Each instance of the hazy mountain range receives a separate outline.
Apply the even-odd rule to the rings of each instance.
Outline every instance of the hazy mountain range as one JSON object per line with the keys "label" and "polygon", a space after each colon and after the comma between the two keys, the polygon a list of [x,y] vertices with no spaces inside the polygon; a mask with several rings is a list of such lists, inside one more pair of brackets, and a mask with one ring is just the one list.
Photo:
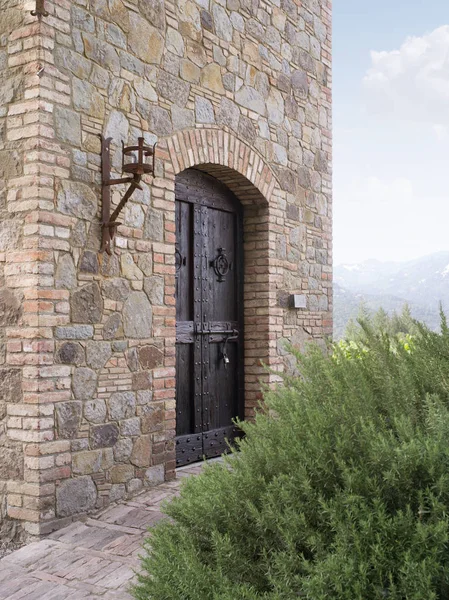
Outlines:
{"label": "hazy mountain range", "polygon": [[334,335],[337,340],[343,335],[347,322],[356,317],[362,302],[370,310],[375,311],[382,307],[388,312],[400,311],[405,303],[409,304],[413,316],[425,322],[432,328],[437,329],[439,325],[439,303],[442,302],[445,309],[449,312],[449,251],[433,254],[406,262],[384,262],[370,260],[357,264],[342,264],[334,267]]}

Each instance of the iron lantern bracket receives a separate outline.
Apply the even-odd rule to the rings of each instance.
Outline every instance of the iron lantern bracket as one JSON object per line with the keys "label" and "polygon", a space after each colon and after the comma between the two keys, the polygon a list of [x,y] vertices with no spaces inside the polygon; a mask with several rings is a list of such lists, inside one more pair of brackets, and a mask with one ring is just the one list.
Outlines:
{"label": "iron lantern bracket", "polygon": [[46,17],[50,15],[49,14],[44,5],[44,0],[36,0],[36,6],[35,10],[30,11],[32,16],[37,16],[40,21],[42,17]]}
{"label": "iron lantern bracket", "polygon": [[[144,137],[139,137],[137,146],[125,147],[122,141],[122,172],[130,173],[132,176],[115,179],[111,179],[110,149],[112,138],[105,138],[100,134],[101,144],[102,201],[102,243],[100,251],[112,254],[111,243],[115,235],[117,228],[120,224],[117,219],[128,201],[136,189],[143,190],[140,184],[143,174],[154,174],[155,146],[151,147],[144,146]],[[128,183],[130,184],[124,195],[111,215],[111,196],[110,187],[115,185]],[[125,157],[134,153],[137,152],[137,162],[125,163]],[[144,157],[152,156],[152,164],[148,164],[144,162]]]}

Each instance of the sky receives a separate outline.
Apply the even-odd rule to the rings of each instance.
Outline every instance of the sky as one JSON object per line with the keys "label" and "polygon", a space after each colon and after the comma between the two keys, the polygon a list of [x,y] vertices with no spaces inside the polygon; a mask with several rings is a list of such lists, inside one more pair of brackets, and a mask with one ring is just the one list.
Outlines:
{"label": "sky", "polygon": [[334,20],[333,39],[334,217],[334,264],[360,262],[369,259],[402,261],[449,249],[449,8],[446,0],[335,0],[333,4]]}

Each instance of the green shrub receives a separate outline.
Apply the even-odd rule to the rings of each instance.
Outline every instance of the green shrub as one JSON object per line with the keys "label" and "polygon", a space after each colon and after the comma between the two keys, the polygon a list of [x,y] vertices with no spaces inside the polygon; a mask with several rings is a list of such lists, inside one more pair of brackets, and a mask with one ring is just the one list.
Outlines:
{"label": "green shrub", "polygon": [[246,435],[238,452],[224,463],[207,467],[203,475],[189,479],[183,486],[181,496],[165,509],[170,518],[155,528],[146,542],[143,570],[133,594],[138,600],[288,600],[299,598],[314,600],[441,600],[449,597],[449,333],[444,318],[441,335],[421,327],[413,339],[413,350],[404,348],[404,342],[365,326],[363,344],[368,351],[355,357],[335,346],[333,358],[316,349],[298,358],[301,377],[285,379],[284,384],[264,397],[270,411],[260,412],[254,424],[242,423]]}

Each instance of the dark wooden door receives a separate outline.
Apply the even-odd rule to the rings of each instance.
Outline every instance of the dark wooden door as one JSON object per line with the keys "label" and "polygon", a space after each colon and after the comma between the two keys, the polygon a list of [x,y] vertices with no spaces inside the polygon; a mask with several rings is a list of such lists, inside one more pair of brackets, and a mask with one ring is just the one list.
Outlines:
{"label": "dark wooden door", "polygon": [[232,422],[235,417],[243,418],[243,326],[242,317],[243,291],[242,226],[240,205],[234,195],[214,178],[198,170],[190,169],[179,175],[176,182],[176,421],[176,453],[178,466],[220,455],[228,449],[227,440],[232,441],[238,432]]}

